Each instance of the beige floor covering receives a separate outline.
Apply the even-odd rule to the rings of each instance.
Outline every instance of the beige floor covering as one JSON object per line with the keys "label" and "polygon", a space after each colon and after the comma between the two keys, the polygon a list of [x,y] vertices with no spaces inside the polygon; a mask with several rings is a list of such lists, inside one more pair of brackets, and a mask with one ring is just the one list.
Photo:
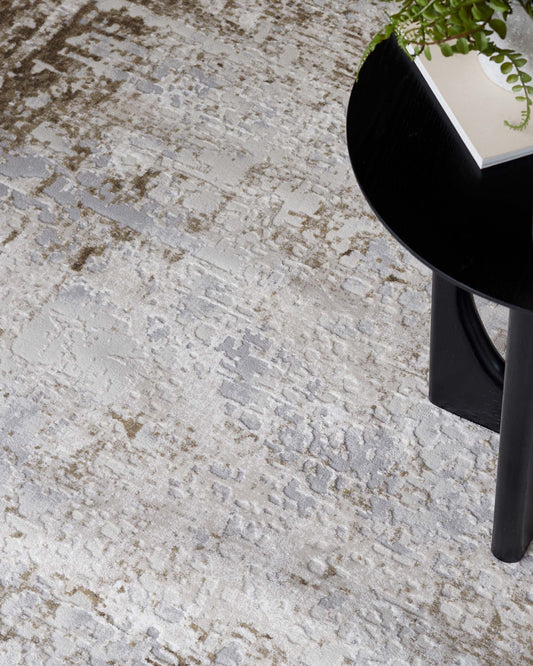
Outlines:
{"label": "beige floor covering", "polygon": [[[344,139],[345,108],[362,48],[381,19],[383,7],[372,1],[182,0],[14,0],[1,8],[0,119],[0,488],[0,664],[39,664],[176,664],[340,666],[346,664],[532,664],[533,555],[512,566],[497,562],[489,551],[498,440],[494,434],[435,409],[426,398],[431,275],[384,232],[360,194],[350,169]],[[484,306],[492,331],[504,345],[505,312]]]}

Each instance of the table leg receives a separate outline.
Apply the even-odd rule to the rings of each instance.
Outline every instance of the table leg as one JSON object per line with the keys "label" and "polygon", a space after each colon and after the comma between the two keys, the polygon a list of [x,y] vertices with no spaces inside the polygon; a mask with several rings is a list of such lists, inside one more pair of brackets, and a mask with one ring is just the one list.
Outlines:
{"label": "table leg", "polygon": [[516,562],[523,556],[533,536],[533,312],[511,309],[509,317],[509,323],[498,465],[492,546],[492,552],[498,559],[508,562]]}
{"label": "table leg", "polygon": [[500,428],[500,422],[505,364],[489,338],[480,319],[471,294],[435,272],[433,278],[429,383],[429,397],[432,403],[453,413],[497,432]]}

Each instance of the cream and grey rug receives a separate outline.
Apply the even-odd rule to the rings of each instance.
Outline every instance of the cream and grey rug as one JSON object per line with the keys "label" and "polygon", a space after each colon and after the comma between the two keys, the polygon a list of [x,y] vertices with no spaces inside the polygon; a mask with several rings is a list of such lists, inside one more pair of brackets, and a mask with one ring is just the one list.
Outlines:
{"label": "cream and grey rug", "polygon": [[[533,555],[514,565],[501,564],[489,553],[498,437],[433,407],[427,399],[430,274],[382,230],[358,190],[348,162],[344,136],[345,109],[362,47],[381,20],[383,7],[370,0],[307,0],[303,2],[211,0],[12,0],[1,7],[0,124],[0,489],[0,663],[4,665],[130,664],[327,666],[532,663]],[[505,312],[484,307],[501,345],[505,340]]]}

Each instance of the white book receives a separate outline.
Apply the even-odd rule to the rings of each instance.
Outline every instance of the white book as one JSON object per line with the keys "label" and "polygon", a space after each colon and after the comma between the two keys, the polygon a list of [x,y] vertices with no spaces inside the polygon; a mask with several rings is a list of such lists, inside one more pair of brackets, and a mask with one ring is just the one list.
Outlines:
{"label": "white book", "polygon": [[521,122],[521,112],[525,107],[523,103],[517,101],[514,94],[503,89],[489,79],[480,65],[477,53],[471,52],[465,55],[457,54],[447,58],[442,55],[439,49],[431,49],[432,60],[428,60],[423,54],[414,61],[480,168],[484,168],[525,156],[533,153],[533,117],[525,130],[512,130],[504,124],[505,119],[515,125]]}

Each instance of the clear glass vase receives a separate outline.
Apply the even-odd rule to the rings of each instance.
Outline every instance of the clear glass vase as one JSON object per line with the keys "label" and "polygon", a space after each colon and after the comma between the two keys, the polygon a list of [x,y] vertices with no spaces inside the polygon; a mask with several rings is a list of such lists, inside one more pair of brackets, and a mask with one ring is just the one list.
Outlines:
{"label": "clear glass vase", "polygon": [[[491,35],[491,39],[499,46],[522,54],[527,60],[527,64],[521,69],[529,74],[533,77],[533,20],[519,2],[513,2],[513,11],[508,17],[506,22],[507,28],[507,33],[505,39],[502,39],[496,34]],[[481,66],[485,73],[494,83],[503,88],[510,91],[515,84],[509,84],[506,80],[507,76],[502,74],[499,64],[493,62],[486,56],[479,54],[479,59]]]}

